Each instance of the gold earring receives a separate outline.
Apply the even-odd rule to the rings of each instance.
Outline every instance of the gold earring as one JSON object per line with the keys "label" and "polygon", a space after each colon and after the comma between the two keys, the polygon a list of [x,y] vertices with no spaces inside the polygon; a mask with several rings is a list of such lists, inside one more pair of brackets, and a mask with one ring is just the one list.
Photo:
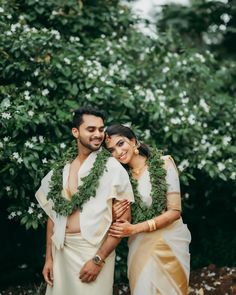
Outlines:
{"label": "gold earring", "polygon": [[134,148],[134,154],[136,155],[140,154],[139,153],[138,147],[140,146],[136,145],[132,148]]}

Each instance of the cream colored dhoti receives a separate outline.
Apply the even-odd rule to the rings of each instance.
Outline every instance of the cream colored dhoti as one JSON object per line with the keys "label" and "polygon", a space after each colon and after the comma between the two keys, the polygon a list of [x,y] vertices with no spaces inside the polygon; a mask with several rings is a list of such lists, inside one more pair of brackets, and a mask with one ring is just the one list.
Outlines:
{"label": "cream colored dhoti", "polygon": [[53,245],[53,261],[54,283],[53,287],[48,285],[47,288],[46,295],[113,295],[113,281],[115,257],[115,252],[112,252],[106,259],[102,269],[95,281],[90,283],[82,283],[79,277],[79,273],[82,266],[96,254],[96,252],[100,245],[96,246],[93,245],[84,240],[79,233],[71,234],[66,233],[65,237],[64,248],[59,250],[57,250]]}
{"label": "cream colored dhoti", "polygon": [[131,295],[187,295],[190,267],[190,262],[189,245],[191,238],[190,232],[185,224],[184,225],[181,218],[172,224],[162,229],[149,233],[140,233],[130,238],[129,243],[128,270],[128,275],[130,283]]}

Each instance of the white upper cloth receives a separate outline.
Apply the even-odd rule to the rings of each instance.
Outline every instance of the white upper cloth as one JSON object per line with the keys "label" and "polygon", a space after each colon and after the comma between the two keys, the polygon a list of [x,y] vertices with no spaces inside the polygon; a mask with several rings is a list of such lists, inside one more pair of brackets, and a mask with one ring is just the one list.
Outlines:
{"label": "white upper cloth", "polygon": [[[126,199],[133,202],[134,198],[128,174],[119,162],[115,158],[109,157],[105,170],[99,181],[99,185],[96,191],[96,196],[91,198],[83,205],[83,209],[80,215],[80,228],[82,237],[90,243],[94,245],[99,244],[106,234],[112,222],[112,200],[115,199],[119,200]],[[54,221],[54,233],[52,237],[52,240],[58,249],[63,248],[65,236],[67,217],[58,215],[52,208],[53,204],[52,200],[47,200],[47,195],[50,189],[49,186],[53,171],[50,171],[42,180],[40,188],[36,193],[36,197],[39,203],[48,216]],[[95,161],[98,152],[92,152],[86,159],[81,166],[78,172],[78,187],[82,182],[80,179],[88,175]],[[68,180],[69,174],[70,164],[66,164],[63,170],[63,185],[62,189],[67,189]]]}

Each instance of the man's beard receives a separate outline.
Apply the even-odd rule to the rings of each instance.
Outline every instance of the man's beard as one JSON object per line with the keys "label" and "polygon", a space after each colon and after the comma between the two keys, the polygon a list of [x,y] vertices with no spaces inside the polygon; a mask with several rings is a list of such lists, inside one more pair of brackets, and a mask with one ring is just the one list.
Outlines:
{"label": "man's beard", "polygon": [[79,140],[81,144],[82,145],[86,148],[92,151],[96,151],[99,150],[102,144],[102,139],[100,145],[96,147],[95,147],[88,143],[84,142],[82,138],[79,139]]}

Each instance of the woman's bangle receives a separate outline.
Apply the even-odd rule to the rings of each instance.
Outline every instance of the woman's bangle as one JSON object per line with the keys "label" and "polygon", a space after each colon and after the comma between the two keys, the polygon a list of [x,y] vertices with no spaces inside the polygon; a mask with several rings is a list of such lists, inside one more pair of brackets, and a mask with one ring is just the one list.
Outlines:
{"label": "woman's bangle", "polygon": [[151,232],[156,230],[157,229],[156,224],[154,219],[149,219],[151,220],[147,220],[147,221],[149,228],[150,233]]}

